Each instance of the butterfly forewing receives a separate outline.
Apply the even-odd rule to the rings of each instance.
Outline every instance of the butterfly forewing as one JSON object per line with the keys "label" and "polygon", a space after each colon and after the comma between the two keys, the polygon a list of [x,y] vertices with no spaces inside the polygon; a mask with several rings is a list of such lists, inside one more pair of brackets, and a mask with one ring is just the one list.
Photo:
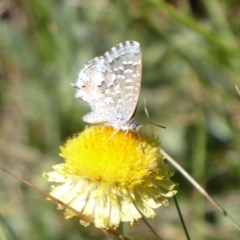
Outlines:
{"label": "butterfly forewing", "polygon": [[105,53],[104,58],[109,65],[111,69],[114,73],[116,77],[117,85],[119,85],[119,92],[116,92],[116,97],[119,97],[119,101],[121,112],[119,112],[119,115],[123,114],[126,120],[130,120],[132,118],[136,108],[138,101],[141,84],[142,60],[140,48],[140,44],[132,41],[128,41],[120,44],[113,48],[109,51]]}
{"label": "butterfly forewing", "polygon": [[141,67],[142,69],[140,44],[136,42],[128,41],[127,42],[121,43],[109,51],[102,57],[98,57],[88,62],[79,73],[77,83],[73,85],[77,90],[76,97],[88,102],[92,110],[92,111],[84,116],[83,120],[90,123],[104,123],[112,126],[118,129],[122,129],[126,130],[131,129],[132,119],[136,109],[140,90],[141,80]]}

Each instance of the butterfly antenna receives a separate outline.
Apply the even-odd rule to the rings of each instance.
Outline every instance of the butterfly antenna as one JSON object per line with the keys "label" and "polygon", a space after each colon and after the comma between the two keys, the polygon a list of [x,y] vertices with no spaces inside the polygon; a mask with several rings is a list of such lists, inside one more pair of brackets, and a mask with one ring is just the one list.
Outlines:
{"label": "butterfly antenna", "polygon": [[148,111],[146,102],[146,98],[144,98],[144,109],[146,116],[148,120],[147,123],[148,121],[151,125],[151,129],[153,134],[153,125],[152,127],[150,116]]}
{"label": "butterfly antenna", "polygon": [[[137,126],[135,127],[138,137],[138,138],[140,142],[143,153],[145,154],[144,148],[142,142],[140,134],[138,129]],[[129,129],[125,132],[124,139],[126,137],[129,131]]]}
{"label": "butterfly antenna", "polygon": [[145,121],[143,122],[150,123],[152,125],[165,129],[166,129],[166,127],[162,125],[157,124],[150,121]]}
{"label": "butterfly antenna", "polygon": [[146,100],[144,97],[144,109],[146,116],[148,120],[147,121],[143,121],[151,124],[152,133],[153,132],[153,128],[152,125],[154,125],[158,127],[163,128],[165,129],[166,127],[152,122],[150,118],[150,117],[146,104]]}

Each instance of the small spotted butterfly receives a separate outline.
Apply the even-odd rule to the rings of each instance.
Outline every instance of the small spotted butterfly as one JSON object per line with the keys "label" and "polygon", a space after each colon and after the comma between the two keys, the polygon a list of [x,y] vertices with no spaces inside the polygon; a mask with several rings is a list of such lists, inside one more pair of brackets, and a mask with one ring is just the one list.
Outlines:
{"label": "small spotted butterfly", "polygon": [[141,126],[133,119],[136,111],[141,84],[142,62],[140,44],[134,41],[127,41],[116,45],[118,46],[112,48],[102,56],[94,58],[85,64],[78,74],[77,82],[73,85],[77,90],[75,97],[87,102],[90,106],[92,111],[82,117],[84,121],[93,124],[102,123],[113,127],[118,130],[139,130]]}

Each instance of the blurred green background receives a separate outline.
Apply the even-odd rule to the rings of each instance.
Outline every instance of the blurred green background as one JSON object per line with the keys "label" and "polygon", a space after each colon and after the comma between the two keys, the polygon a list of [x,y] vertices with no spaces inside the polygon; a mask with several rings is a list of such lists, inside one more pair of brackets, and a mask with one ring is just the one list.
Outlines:
{"label": "blurred green background", "polygon": [[[102,55],[113,46],[128,39],[140,42],[143,56],[143,72],[142,85],[136,118],[138,122],[145,121],[144,104],[145,97],[152,122],[166,126],[166,130],[144,123],[143,131],[149,133],[153,132],[162,140],[162,147],[182,165],[233,217],[240,223],[240,135],[240,98],[234,86],[240,86],[240,4],[238,0],[195,0],[168,1],[154,0],[101,0],[51,0],[0,0],[0,164],[35,185],[48,192],[50,184],[42,178],[42,172],[51,170],[52,165],[63,162],[59,155],[59,147],[68,138],[81,131],[86,124],[80,118],[90,110],[88,106],[74,97],[75,91],[69,84],[75,82],[78,72],[85,63],[96,56]],[[50,239],[58,240],[89,239],[112,239],[93,227],[86,228],[80,225],[77,218],[65,221],[62,211],[56,211],[56,204],[45,200],[45,197],[1,171],[0,176],[0,239],[31,239],[35,240]],[[173,180],[179,183],[177,196],[190,234],[192,239],[239,239],[240,234],[229,220],[225,218],[190,185],[177,171]],[[172,199],[170,206],[159,208],[155,220],[148,220],[163,239],[186,239]],[[125,226],[126,235],[132,239],[155,239],[142,222],[138,227],[129,227],[128,222]]]}

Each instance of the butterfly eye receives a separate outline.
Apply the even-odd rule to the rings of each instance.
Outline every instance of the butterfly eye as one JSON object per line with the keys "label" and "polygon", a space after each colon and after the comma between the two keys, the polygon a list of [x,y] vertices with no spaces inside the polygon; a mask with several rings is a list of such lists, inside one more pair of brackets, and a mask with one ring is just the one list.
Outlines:
{"label": "butterfly eye", "polygon": [[86,88],[86,85],[82,85],[81,88],[84,88],[82,89]]}
{"label": "butterfly eye", "polygon": [[76,89],[79,89],[79,87],[75,84],[72,84],[70,85]]}

